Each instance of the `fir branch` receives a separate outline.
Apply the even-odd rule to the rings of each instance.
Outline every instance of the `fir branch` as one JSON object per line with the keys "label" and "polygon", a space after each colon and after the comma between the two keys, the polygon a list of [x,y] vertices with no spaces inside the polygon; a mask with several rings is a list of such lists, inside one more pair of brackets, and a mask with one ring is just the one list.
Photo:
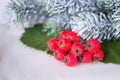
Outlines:
{"label": "fir branch", "polygon": [[106,13],[108,13],[114,11],[118,8],[120,7],[120,0],[100,0],[101,5],[103,10],[102,11]]}
{"label": "fir branch", "polygon": [[16,0],[18,1],[12,0],[10,4],[9,3],[9,8],[13,11],[12,16],[13,14],[13,20],[14,20],[23,24],[28,23],[29,25],[33,25],[37,23],[40,20],[44,19],[46,16],[52,19],[52,24],[57,26],[63,30],[65,29],[74,31],[84,39],[96,38],[100,41],[107,39],[107,40],[116,39],[120,39],[120,0],[43,0],[40,2],[39,2],[36,0]]}
{"label": "fir branch", "polygon": [[8,6],[9,6],[9,8],[11,12],[12,17],[12,21],[18,22],[24,24],[28,23],[29,26],[36,24],[40,19],[43,19],[41,18],[45,16],[45,12],[43,10],[43,4],[39,2],[36,0],[11,0],[11,1]]}
{"label": "fir branch", "polygon": [[56,24],[57,27],[61,30],[71,30],[71,27],[69,23],[70,19],[68,16],[64,16],[58,15],[60,16],[56,15],[58,16],[53,16],[52,19],[53,23]]}
{"label": "fir branch", "polygon": [[48,13],[50,16],[55,15],[66,15],[64,16],[74,15],[80,12],[85,11],[90,11],[97,12],[98,10],[96,3],[96,0],[45,0],[46,6],[46,11],[48,11]]}
{"label": "fir branch", "polygon": [[115,30],[116,28],[116,32],[118,32],[115,34],[119,34],[118,36],[120,36],[120,13],[120,8],[119,8],[113,13],[112,18],[112,25]]}
{"label": "fir branch", "polygon": [[116,31],[111,25],[111,24],[107,18],[105,14],[101,13],[99,15],[94,13],[88,12],[82,12],[84,13],[80,13],[75,16],[72,16],[70,22],[72,30],[73,31],[75,31],[80,36],[84,39],[88,39],[87,40],[91,38],[96,38],[100,41],[105,40],[105,39],[110,40],[114,38],[116,39],[117,37],[117,39],[120,38],[119,33],[116,33]]}
{"label": "fir branch", "polygon": [[116,39],[120,39],[120,0],[103,0],[103,8],[106,12],[108,17],[110,20],[110,21],[112,24],[113,29],[117,30],[115,32],[115,33],[112,34],[114,35]]}

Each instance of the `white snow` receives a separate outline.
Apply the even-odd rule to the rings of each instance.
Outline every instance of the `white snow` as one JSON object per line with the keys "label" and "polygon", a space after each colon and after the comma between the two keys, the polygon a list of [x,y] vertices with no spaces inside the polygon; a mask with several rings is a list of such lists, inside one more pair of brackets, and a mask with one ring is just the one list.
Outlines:
{"label": "white snow", "polygon": [[20,37],[24,31],[22,28],[17,28],[17,26],[9,26],[6,19],[2,16],[6,15],[3,12],[5,8],[4,6],[5,6],[8,1],[9,0],[0,0],[1,4],[0,2],[0,80],[119,80],[120,78],[120,65],[111,64],[97,63],[84,64],[80,64],[74,67],[68,67],[62,63],[58,61],[56,61],[53,57],[46,54],[44,53],[46,52],[39,51],[26,46],[22,43],[19,41]]}

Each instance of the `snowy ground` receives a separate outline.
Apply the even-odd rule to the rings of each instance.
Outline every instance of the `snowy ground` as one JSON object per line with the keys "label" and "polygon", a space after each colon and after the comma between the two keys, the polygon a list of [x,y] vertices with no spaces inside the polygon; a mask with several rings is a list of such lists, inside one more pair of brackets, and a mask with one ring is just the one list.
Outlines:
{"label": "snowy ground", "polygon": [[4,17],[5,13],[2,12],[5,10],[5,5],[8,0],[0,0],[1,1],[0,10],[0,80],[81,80],[119,80],[120,78],[120,65],[107,64],[101,63],[82,64],[80,64],[74,67],[68,67],[66,66],[62,63],[55,60],[54,59],[54,58],[46,54],[43,54],[46,52],[39,51],[28,47],[21,43],[19,39],[24,30],[15,26],[10,27],[7,22],[7,21]]}

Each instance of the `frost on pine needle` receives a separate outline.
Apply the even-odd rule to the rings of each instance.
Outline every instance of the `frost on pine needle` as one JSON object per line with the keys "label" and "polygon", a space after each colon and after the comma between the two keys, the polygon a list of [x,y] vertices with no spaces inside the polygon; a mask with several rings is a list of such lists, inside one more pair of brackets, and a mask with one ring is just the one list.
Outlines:
{"label": "frost on pine needle", "polygon": [[106,13],[107,13],[111,12],[120,7],[120,0],[100,0],[100,2],[102,6],[103,11]]}
{"label": "frost on pine needle", "polygon": [[71,27],[69,23],[70,21],[69,17],[63,16],[59,16],[61,15],[52,17],[53,21],[57,24],[57,27],[61,30],[71,30]]}
{"label": "frost on pine needle", "polygon": [[82,12],[84,13],[80,13],[75,16],[72,16],[70,20],[71,27],[72,31],[74,31],[80,36],[84,39],[88,40],[92,38],[96,38],[100,41],[105,40],[105,39],[110,40],[115,37],[113,33],[115,33],[116,30],[112,28],[114,27],[111,26],[111,24],[107,18],[105,14],[102,13],[98,14],[93,13],[89,12]]}
{"label": "frost on pine needle", "polygon": [[[57,25],[54,19],[53,18],[49,18],[51,19],[48,19],[46,23],[43,27],[43,30],[41,31],[46,32],[48,29],[49,31],[49,33],[47,33],[47,36],[51,36],[51,34],[54,34],[54,36],[55,37],[57,37],[59,30],[57,26],[56,28]],[[56,33],[55,35],[54,33]]]}
{"label": "frost on pine needle", "polygon": [[[64,13],[68,14],[67,13],[69,14],[70,12],[74,12],[72,11],[74,7],[73,7],[75,4],[73,0],[46,0],[46,12],[47,10],[49,15],[50,13],[50,16],[55,14],[59,14],[63,13],[66,14]],[[77,5],[76,4],[76,6],[77,6]],[[74,8],[74,10],[75,10],[75,9]],[[77,9],[76,8],[76,10],[77,10]],[[79,11],[79,10],[78,9],[78,11]]]}
{"label": "frost on pine needle", "polygon": [[59,15],[74,15],[79,12],[84,11],[96,11],[97,10],[97,6],[95,4],[96,0],[45,0],[46,6],[46,11],[48,11],[48,13],[50,16],[58,14]]}
{"label": "frost on pine needle", "polygon": [[13,22],[17,22],[23,24],[21,25],[26,26],[27,23],[27,26],[32,26],[41,20],[45,17],[45,13],[44,15],[45,12],[43,11],[43,7],[42,3],[41,3],[36,0],[11,0],[11,1],[8,6],[10,10],[8,11],[12,14],[9,15],[11,15],[10,19],[11,18]]}
{"label": "frost on pine needle", "polygon": [[[117,30],[114,32],[116,33],[113,33],[115,39],[120,39],[120,0],[101,0],[103,4],[103,6],[104,12],[108,14],[107,15],[112,24],[113,29]],[[105,12],[105,11],[106,11],[107,12]]]}
{"label": "frost on pine needle", "polygon": [[111,19],[112,17],[111,21],[112,19],[112,26],[115,30],[116,28],[116,32],[112,34],[114,34],[116,39],[120,39],[120,8],[119,8],[112,14]]}
{"label": "frost on pine needle", "polygon": [[120,8],[114,12],[112,16],[112,22],[113,28],[117,29],[120,33]]}

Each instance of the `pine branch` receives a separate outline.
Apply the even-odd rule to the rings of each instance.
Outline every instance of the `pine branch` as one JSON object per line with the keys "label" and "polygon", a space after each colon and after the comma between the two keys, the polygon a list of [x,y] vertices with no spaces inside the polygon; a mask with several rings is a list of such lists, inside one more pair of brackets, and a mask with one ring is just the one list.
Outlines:
{"label": "pine branch", "polygon": [[66,15],[64,16],[74,15],[80,12],[84,11],[88,11],[97,12],[98,10],[96,3],[96,0],[45,0],[46,6],[46,11],[48,11],[48,13],[50,16],[55,15]]}
{"label": "pine branch", "polygon": [[12,21],[18,22],[23,24],[27,24],[26,23],[30,26],[33,25],[39,21],[45,16],[45,12],[43,10],[43,4],[41,3],[36,0],[11,0],[11,2],[9,4],[9,8],[11,12],[12,17]]}
{"label": "pine branch", "polygon": [[113,33],[115,39],[120,39],[120,0],[103,0],[102,3],[103,1],[103,5],[104,13],[106,10],[107,15],[110,20],[112,24],[113,29],[117,30]]}
{"label": "pine branch", "polygon": [[11,9],[13,17],[12,19],[23,24],[26,24],[33,25],[47,17],[48,17],[52,20],[52,24],[58,26],[58,28],[62,29],[63,30],[65,29],[75,31],[80,36],[84,39],[96,38],[100,41],[107,39],[107,40],[116,39],[120,39],[120,0],[43,0],[40,2],[39,2],[36,0],[16,0],[18,1],[12,0],[10,4],[9,3],[9,8]]}
{"label": "pine branch", "polygon": [[112,18],[112,22],[113,28],[114,28],[120,32],[120,8],[119,8],[113,13]]}
{"label": "pine branch", "polygon": [[114,11],[118,8],[120,7],[120,0],[100,0],[101,5],[103,10],[103,12],[108,13]]}
{"label": "pine branch", "polygon": [[79,15],[73,16],[71,17],[70,22],[72,31],[75,31],[80,36],[84,39],[88,39],[87,40],[91,38],[96,38],[100,41],[105,40],[105,39],[110,40],[114,38],[116,39],[117,37],[117,39],[120,38],[120,34],[116,32],[116,31],[112,26],[112,25],[109,21],[105,14],[102,13],[98,14],[93,13],[89,12],[85,12],[81,13],[77,14]]}

